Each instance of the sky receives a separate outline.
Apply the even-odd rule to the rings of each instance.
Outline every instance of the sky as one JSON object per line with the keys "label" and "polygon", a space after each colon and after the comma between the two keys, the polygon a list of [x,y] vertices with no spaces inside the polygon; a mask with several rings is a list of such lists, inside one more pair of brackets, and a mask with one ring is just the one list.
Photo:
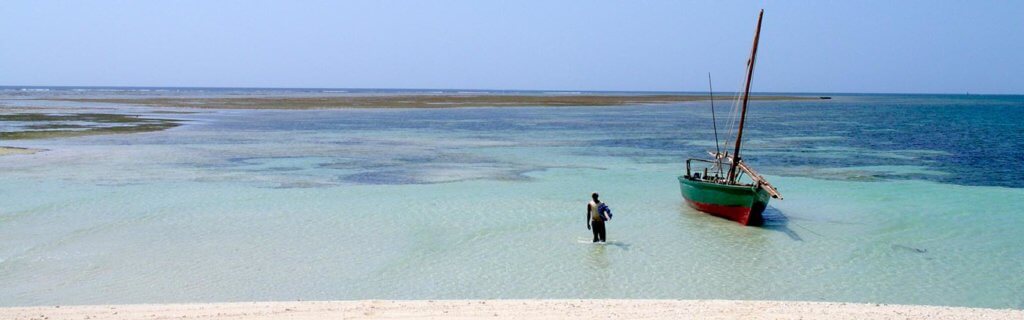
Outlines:
{"label": "sky", "polygon": [[766,10],[752,92],[971,93],[1024,94],[1024,1],[445,1],[12,1],[0,4],[0,85],[74,86],[273,87],[322,88],[396,88],[627,91],[706,91],[708,72],[712,73],[716,91],[739,91],[759,9]]}

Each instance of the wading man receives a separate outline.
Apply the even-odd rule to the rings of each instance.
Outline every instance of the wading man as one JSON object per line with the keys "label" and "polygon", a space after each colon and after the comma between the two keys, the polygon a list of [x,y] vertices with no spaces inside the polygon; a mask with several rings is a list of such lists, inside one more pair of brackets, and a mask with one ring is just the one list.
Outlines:
{"label": "wading man", "polygon": [[592,201],[589,202],[587,206],[587,226],[588,230],[592,230],[594,237],[593,242],[606,242],[606,235],[605,222],[607,219],[601,209],[602,203],[599,199],[598,193],[592,193]]}

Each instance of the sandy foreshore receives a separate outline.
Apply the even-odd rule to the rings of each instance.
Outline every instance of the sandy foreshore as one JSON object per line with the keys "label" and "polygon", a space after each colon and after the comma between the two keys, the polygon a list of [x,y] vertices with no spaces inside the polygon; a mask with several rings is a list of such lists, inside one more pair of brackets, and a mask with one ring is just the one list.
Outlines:
{"label": "sandy foreshore", "polygon": [[591,319],[595,318],[634,319],[824,319],[832,320],[851,319],[1024,319],[1024,311],[1020,310],[927,306],[813,302],[706,300],[442,300],[388,301],[367,300],[359,301],[248,302],[244,303],[110,305],[24,307],[0,308],[0,319],[20,320],[37,319],[88,319],[93,320],[116,319],[328,319],[418,319],[446,318],[469,319]]}
{"label": "sandy foreshore", "polygon": [[[123,104],[148,106],[212,109],[315,109],[354,108],[440,108],[473,107],[546,106],[604,106],[677,103],[709,100],[707,95],[675,95],[667,94],[645,95],[448,95],[438,94],[436,95],[372,95],[350,96],[296,97],[161,97],[116,98],[49,98],[40,100],[88,103]],[[750,100],[816,100],[816,97],[796,96],[752,95]],[[715,96],[715,100],[730,100],[735,97],[729,95]]]}

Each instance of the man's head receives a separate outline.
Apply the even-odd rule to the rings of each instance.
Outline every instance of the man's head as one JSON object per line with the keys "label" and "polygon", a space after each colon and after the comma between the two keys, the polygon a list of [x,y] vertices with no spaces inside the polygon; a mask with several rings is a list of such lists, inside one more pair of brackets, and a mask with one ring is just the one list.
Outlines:
{"label": "man's head", "polygon": [[592,198],[594,201],[598,201],[599,195],[599,194],[595,192],[596,193],[592,193]]}

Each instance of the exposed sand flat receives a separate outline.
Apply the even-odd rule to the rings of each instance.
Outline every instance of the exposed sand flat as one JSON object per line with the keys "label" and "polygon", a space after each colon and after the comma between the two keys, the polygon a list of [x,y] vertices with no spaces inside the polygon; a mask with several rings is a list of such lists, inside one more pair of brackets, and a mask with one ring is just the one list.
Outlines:
{"label": "exposed sand flat", "polygon": [[[122,104],[172,107],[223,109],[320,109],[343,108],[442,108],[488,106],[494,107],[507,106],[604,106],[642,104],[660,104],[708,100],[708,96],[696,95],[573,95],[560,96],[538,95],[369,95],[363,96],[293,97],[227,97],[191,98],[187,97],[163,98],[54,98],[42,100]],[[777,96],[751,96],[751,100],[805,100],[818,99],[813,97]],[[716,96],[715,99],[730,100],[733,96]]]}
{"label": "exposed sand flat", "polygon": [[24,148],[16,147],[10,147],[0,146],[0,156],[20,154],[31,154],[39,152],[45,150],[39,149]]}
{"label": "exposed sand flat", "polygon": [[0,308],[0,319],[88,319],[93,320],[116,319],[393,319],[422,319],[445,318],[468,319],[484,318],[493,319],[591,319],[595,318],[656,319],[860,319],[1024,319],[1024,311],[954,307],[810,302],[701,300],[455,300],[419,301],[344,301],[272,302],[142,305],[80,306]]}

